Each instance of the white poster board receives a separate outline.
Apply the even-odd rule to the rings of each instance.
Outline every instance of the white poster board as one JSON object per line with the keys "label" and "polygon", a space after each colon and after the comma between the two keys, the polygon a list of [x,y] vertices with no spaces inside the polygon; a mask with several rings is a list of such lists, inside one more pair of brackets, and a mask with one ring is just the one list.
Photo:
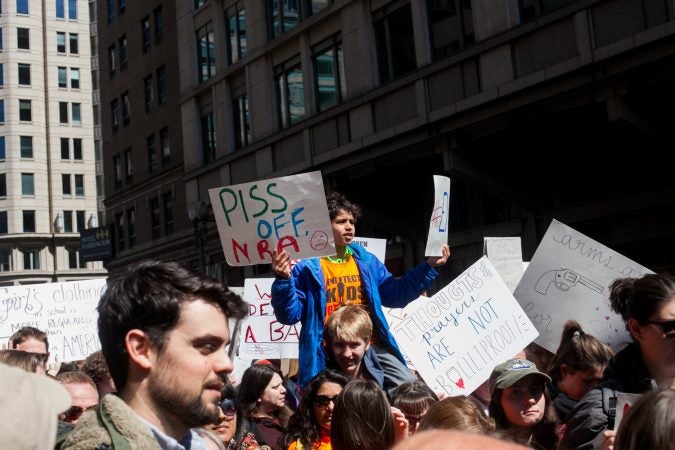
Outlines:
{"label": "white poster board", "polygon": [[404,308],[405,316],[392,331],[399,345],[411,360],[421,375],[434,392],[444,392],[449,396],[468,395],[487,379],[496,365],[510,358],[531,342],[537,335],[536,330],[523,311],[488,259],[483,257],[431,298],[422,297]]}
{"label": "white poster board", "polygon": [[380,262],[385,263],[386,247],[386,239],[373,238],[361,237],[354,237],[353,242],[354,242],[362,246],[370,253],[377,257]]}
{"label": "white poster board", "polygon": [[450,178],[447,177],[434,175],[434,186],[435,190],[434,199],[434,205],[430,220],[429,232],[425,252],[425,256],[442,256],[442,246],[448,243],[448,239],[449,231],[448,227],[449,223],[450,199]]}
{"label": "white poster board", "polygon": [[617,391],[616,414],[614,424],[614,430],[618,430],[619,426],[623,419],[630,409],[644,394],[626,393]]}
{"label": "white poster board", "polygon": [[31,326],[47,333],[49,342],[50,362],[66,362],[83,359],[100,349],[97,327],[98,314],[96,310],[101,296],[107,287],[105,278],[70,282],[13,286],[0,288],[0,342],[7,343],[9,338],[22,327]]}
{"label": "white poster board", "polygon": [[521,237],[484,237],[484,250],[483,254],[487,256],[511,292],[513,293],[524,272],[522,257]]}
{"label": "white poster board", "polygon": [[275,278],[251,278],[245,280],[244,291],[244,299],[249,305],[249,314],[242,322],[239,337],[239,357],[243,359],[261,359],[298,358],[298,346],[301,327],[300,322],[290,326],[279,323],[276,319],[271,303],[271,288]]}
{"label": "white poster board", "polygon": [[264,180],[225,187],[210,189],[209,194],[227,264],[234,266],[240,266],[271,263],[273,250],[285,251],[294,259],[336,254],[334,243],[321,175],[319,171],[290,176]]}
{"label": "white poster board", "polygon": [[553,353],[557,350],[564,324],[568,320],[577,320],[586,332],[593,335],[610,346],[615,353],[631,341],[630,337],[620,316],[611,311],[608,298],[610,284],[618,277],[639,277],[652,271],[644,267],[558,221],[553,220],[539,245],[514,293],[519,302],[540,333],[535,342]]}

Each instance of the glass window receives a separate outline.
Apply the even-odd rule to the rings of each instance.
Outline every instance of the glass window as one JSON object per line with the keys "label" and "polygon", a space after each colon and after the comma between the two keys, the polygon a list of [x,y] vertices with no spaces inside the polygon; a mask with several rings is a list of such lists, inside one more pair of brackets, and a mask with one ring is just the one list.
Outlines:
{"label": "glass window", "polygon": [[7,193],[6,182],[6,174],[4,173],[0,173],[0,197],[6,197]]}
{"label": "glass window", "polygon": [[108,54],[109,72],[111,77],[113,77],[115,73],[116,69],[116,52],[115,45],[113,45],[108,48]]}
{"label": "glass window", "polygon": [[152,73],[144,78],[143,83],[144,87],[145,107],[146,112],[152,111],[153,98],[152,77]]}
{"label": "glass window", "polygon": [[20,121],[32,121],[32,111],[31,100],[19,100],[19,117]]}
{"label": "glass window", "polygon": [[35,210],[22,210],[23,222],[23,232],[35,232],[36,227],[35,226]]}
{"label": "glass window", "polygon": [[206,2],[206,0],[194,0],[194,8],[195,10],[199,8],[205,4]]}
{"label": "glass window", "polygon": [[157,158],[155,138],[155,134],[146,137],[146,143],[148,159],[148,170],[149,174],[154,174],[157,170]]}
{"label": "glass window", "polygon": [[6,155],[5,136],[0,136],[0,160],[4,160],[6,159]]}
{"label": "glass window", "polygon": [[66,102],[59,102],[59,113],[60,123],[65,124],[69,123],[68,122],[68,103]]}
{"label": "glass window", "polygon": [[124,250],[126,245],[125,240],[124,214],[121,212],[115,215],[116,234],[117,246],[118,251]]}
{"label": "glass window", "polygon": [[440,0],[427,0],[427,7],[430,25],[431,42],[433,47],[433,58],[436,60],[450,56],[457,53],[464,48],[474,43],[473,22],[471,4],[470,0],[454,0],[450,1]]}
{"label": "glass window", "polygon": [[197,30],[197,47],[198,69],[198,81],[203,82],[207,80],[212,76],[215,75],[215,52],[214,33],[210,22],[203,27]]}
{"label": "glass window", "polygon": [[157,83],[158,103],[160,105],[166,102],[167,98],[166,83],[166,75],[165,68],[166,67],[162,66],[157,69]]}
{"label": "glass window", "polygon": [[173,233],[174,226],[173,213],[173,197],[171,192],[167,192],[162,194],[163,209],[164,215],[164,223],[165,235],[167,236]]}
{"label": "glass window", "polygon": [[20,63],[18,65],[18,79],[19,85],[31,85],[31,68],[30,64]]}
{"label": "glass window", "polygon": [[242,2],[238,2],[226,11],[226,23],[227,43],[228,63],[233,64],[244,56],[246,52],[246,19],[245,10]]}
{"label": "glass window", "polygon": [[318,51],[313,58],[315,69],[315,95],[317,103],[317,111],[323,111],[340,103],[346,94],[346,86],[344,80],[344,72],[342,48],[342,43],[333,38],[332,42],[327,43],[328,49],[323,44],[323,49]]}
{"label": "glass window", "polygon": [[114,177],[115,187],[118,188],[122,186],[122,164],[121,155],[118,154],[113,157],[114,175]]}
{"label": "glass window", "polygon": [[58,18],[65,18],[65,9],[64,0],[56,0],[55,10],[57,19]]}
{"label": "glass window", "polygon": [[69,139],[67,138],[60,138],[61,155],[61,159],[63,159],[67,160],[70,158],[69,153]]}
{"label": "glass window", "polygon": [[83,196],[85,195],[84,180],[84,175],[74,175],[75,187],[75,195],[78,196]]}
{"label": "glass window", "polygon": [[114,21],[115,17],[115,13],[114,0],[107,0],[107,10],[108,24],[112,24]]}
{"label": "glass window", "polygon": [[164,128],[159,131],[160,137],[160,142],[162,163],[162,167],[167,166],[170,162],[171,149],[170,148],[170,140],[169,135],[168,128]]}
{"label": "glass window", "polygon": [[119,129],[119,112],[118,101],[119,100],[115,99],[111,101],[111,113],[112,131],[116,133]]}
{"label": "glass window", "polygon": [[128,92],[124,92],[121,97],[122,99],[122,108],[123,125],[127,127],[130,123],[130,103],[129,96]]}
{"label": "glass window", "polygon": [[3,123],[5,120],[5,114],[4,103],[4,99],[0,99],[0,123]]}
{"label": "glass window", "polygon": [[8,232],[8,216],[7,211],[0,211],[0,234],[7,234]]}
{"label": "glass window", "polygon": [[135,208],[131,208],[126,210],[127,222],[127,228],[128,242],[129,248],[135,247],[136,242],[136,232],[135,228],[136,218]]}
{"label": "glass window", "polygon": [[380,18],[374,24],[376,46],[380,83],[385,83],[415,69],[416,65],[413,30],[410,5],[406,5],[391,12],[384,8],[373,15]]}
{"label": "glass window", "polygon": [[62,191],[63,195],[72,195],[71,179],[71,175],[69,174],[62,174]]}
{"label": "glass window", "polygon": [[532,19],[562,7],[563,6],[574,2],[576,0],[519,0],[518,3],[521,19],[521,23]]}
{"label": "glass window", "polygon": [[65,211],[63,211],[63,219],[64,227],[63,231],[66,232],[73,232],[73,212],[69,210]]}
{"label": "glass window", "polygon": [[304,91],[302,73],[299,61],[298,63],[288,63],[275,69],[277,73],[276,77],[277,95],[279,110],[279,120],[281,128],[285,128],[294,124],[301,120],[304,116],[305,111],[304,102]]}
{"label": "glass window", "polygon": [[71,82],[71,88],[74,89],[79,89],[80,87],[80,73],[79,68],[71,68],[70,70]]}
{"label": "glass window", "polygon": [[66,51],[66,33],[64,32],[57,32],[57,52],[60,53],[65,53]]}
{"label": "glass window", "polygon": [[33,136],[20,136],[20,152],[21,158],[33,158]]}
{"label": "glass window", "polygon": [[202,151],[202,162],[205,164],[215,160],[216,154],[216,138],[214,118],[213,112],[210,112],[201,117],[201,129]]}
{"label": "glass window", "polygon": [[16,0],[16,9],[17,13],[22,14],[29,14],[29,0]]}
{"label": "glass window", "polygon": [[34,190],[34,174],[30,173],[22,173],[21,176],[22,196],[33,196],[35,191]]}
{"label": "glass window", "polygon": [[69,33],[69,41],[70,53],[73,54],[78,54],[78,34],[74,33]]}
{"label": "glass window", "polygon": [[[0,249],[0,272],[4,272],[11,271],[11,250],[7,249]],[[0,215],[4,213],[6,218],[6,212],[0,212]]]}
{"label": "glass window", "polygon": [[141,21],[142,43],[143,53],[147,53],[151,48],[151,32],[150,17],[146,15]]}
{"label": "glass window", "polygon": [[68,18],[72,20],[76,20],[77,18],[77,0],[68,0]]}
{"label": "glass window", "polygon": [[80,253],[79,249],[75,248],[67,248],[68,258],[68,269],[81,269],[86,268],[86,262],[83,262],[80,258]]}
{"label": "glass window", "polygon": [[151,224],[151,233],[152,239],[156,239],[161,237],[161,229],[160,208],[158,196],[150,199],[150,208]]}
{"label": "glass window", "polygon": [[300,12],[299,5],[301,0],[267,0],[271,14],[271,20],[272,36],[275,37],[295,27],[298,23],[300,19]]}
{"label": "glass window", "polygon": [[127,66],[128,61],[127,60],[127,39],[126,35],[124,35],[118,40],[119,50],[120,69],[125,69]]}
{"label": "glass window", "polygon": [[65,67],[58,67],[58,87],[61,88],[66,88],[67,86],[67,68]]}
{"label": "glass window", "polygon": [[80,138],[73,138],[73,159],[76,160],[81,160],[83,159],[82,150],[82,139]]}
{"label": "glass window", "polygon": [[75,231],[81,231],[85,229],[85,211],[79,210],[77,211],[76,212],[76,220],[77,230]]}
{"label": "glass window", "polygon": [[160,5],[153,10],[153,14],[155,29],[155,40],[157,44],[162,41],[163,35],[163,31],[164,27],[162,6]]}
{"label": "glass window", "polygon": [[72,124],[75,125],[81,125],[81,104],[79,103],[72,103]]}
{"label": "glass window", "polygon": [[121,15],[125,12],[126,4],[126,0],[118,0],[118,6],[119,14]]}
{"label": "glass window", "polygon": [[247,146],[250,142],[250,119],[247,95],[242,95],[234,99],[233,103],[234,115],[235,142],[236,148],[241,148]]}
{"label": "glass window", "polygon": [[17,28],[17,45],[18,49],[26,49],[26,50],[30,49],[30,32],[28,28]]}
{"label": "glass window", "polygon": [[35,249],[23,249],[21,251],[23,258],[23,266],[24,270],[40,270],[40,254],[39,250]]}
{"label": "glass window", "polygon": [[4,86],[4,63],[0,63],[0,86]]}
{"label": "glass window", "polygon": [[125,174],[125,176],[127,183],[131,181],[133,176],[133,160],[132,155],[131,148],[127,148],[124,152]]}

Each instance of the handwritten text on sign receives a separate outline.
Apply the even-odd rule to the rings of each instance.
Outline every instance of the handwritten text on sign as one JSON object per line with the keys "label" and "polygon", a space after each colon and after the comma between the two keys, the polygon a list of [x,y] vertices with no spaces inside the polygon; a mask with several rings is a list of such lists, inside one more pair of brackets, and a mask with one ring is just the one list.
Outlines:
{"label": "handwritten text on sign", "polygon": [[487,258],[483,257],[448,285],[431,298],[422,297],[404,308],[405,317],[396,326],[393,331],[398,343],[411,360],[428,385],[436,392],[444,392],[452,396],[469,394],[487,379],[495,366],[519,352],[537,336],[536,330],[516,301]]}
{"label": "handwritten text on sign", "polygon": [[22,327],[31,326],[46,332],[49,340],[51,359],[64,362],[82,359],[100,349],[100,343],[97,332],[97,316],[96,308],[106,285],[106,279],[96,279],[81,281],[4,287],[0,288],[0,341],[4,343],[8,341],[9,337]]}
{"label": "handwritten text on sign", "polygon": [[299,323],[290,326],[281,324],[276,320],[271,303],[271,289],[274,278],[245,279],[244,292],[244,299],[249,305],[249,314],[242,323],[239,346],[240,357],[252,359],[269,358],[297,358],[299,337],[301,327]]}
{"label": "handwritten text on sign", "polygon": [[557,349],[565,322],[572,319],[578,321],[586,332],[595,336],[617,351],[631,341],[620,316],[611,311],[608,298],[610,284],[618,277],[639,277],[651,271],[560,222],[553,220],[538,247],[514,294],[540,333],[536,343],[554,353]]}
{"label": "handwritten text on sign", "polygon": [[448,243],[449,230],[448,230],[450,207],[450,178],[441,176],[434,175],[434,182],[435,191],[434,202],[434,206],[431,214],[429,231],[427,243],[425,251],[425,256],[442,256],[442,246]]}
{"label": "handwritten text on sign", "polygon": [[233,266],[239,266],[270,263],[273,251],[286,251],[293,259],[329,255],[335,253],[332,231],[325,198],[321,175],[319,171],[286,177],[264,180],[225,187],[210,189],[209,193],[227,263]]}

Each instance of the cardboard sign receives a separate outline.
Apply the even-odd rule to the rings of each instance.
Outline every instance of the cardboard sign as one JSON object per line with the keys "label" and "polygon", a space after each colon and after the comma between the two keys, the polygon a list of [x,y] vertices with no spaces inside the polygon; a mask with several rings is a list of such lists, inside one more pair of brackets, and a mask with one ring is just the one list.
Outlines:
{"label": "cardboard sign", "polygon": [[209,193],[222,245],[227,263],[232,266],[240,266],[271,263],[273,250],[286,251],[292,259],[330,255],[336,252],[325,198],[321,173],[317,171],[297,175],[211,189]]}
{"label": "cardboard sign", "polygon": [[620,424],[624,417],[628,412],[633,405],[644,395],[642,394],[638,394],[618,392],[617,393],[616,414],[614,424],[614,430],[618,430]]}
{"label": "cardboard sign", "polygon": [[98,314],[96,310],[101,296],[106,288],[106,279],[95,279],[82,281],[14,286],[0,288],[0,341],[4,343],[17,331],[24,326],[32,326],[48,334],[50,357],[50,362],[65,362],[83,359],[100,349],[97,327]]}
{"label": "cardboard sign", "polygon": [[483,254],[487,256],[511,292],[514,292],[524,272],[522,257],[521,241],[520,237],[484,237],[484,250]]}
{"label": "cardboard sign", "polygon": [[422,297],[404,308],[405,316],[392,330],[399,345],[411,360],[421,375],[434,392],[444,392],[449,396],[468,395],[487,379],[495,366],[508,359],[521,350],[538,335],[535,328],[487,258],[483,257],[431,298]]}
{"label": "cardboard sign", "polygon": [[557,350],[565,322],[572,319],[578,321],[586,332],[593,335],[610,346],[615,353],[625,346],[631,339],[620,316],[611,310],[608,298],[610,285],[615,279],[625,277],[640,277],[652,271],[644,267],[554,219],[544,236],[514,293],[519,302],[540,333],[535,342],[553,353]]}
{"label": "cardboard sign", "polygon": [[271,289],[274,278],[254,278],[245,280],[244,291],[244,299],[249,305],[249,315],[242,321],[239,339],[239,357],[243,359],[256,359],[297,358],[299,337],[301,326],[300,322],[290,326],[279,323],[276,319],[271,303]]}
{"label": "cardboard sign", "polygon": [[448,227],[449,221],[450,199],[450,178],[441,176],[434,175],[434,182],[435,191],[434,200],[434,207],[431,214],[428,238],[424,256],[442,256],[442,246],[448,243],[449,228]]}
{"label": "cardboard sign", "polygon": [[362,246],[370,253],[377,257],[378,260],[384,264],[385,263],[386,247],[386,239],[371,238],[363,237],[354,237],[353,242],[354,242]]}

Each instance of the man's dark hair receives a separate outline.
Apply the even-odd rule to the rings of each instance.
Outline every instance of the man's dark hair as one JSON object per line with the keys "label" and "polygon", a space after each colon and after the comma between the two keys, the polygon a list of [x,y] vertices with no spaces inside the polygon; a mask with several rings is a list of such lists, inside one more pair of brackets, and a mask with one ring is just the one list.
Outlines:
{"label": "man's dark hair", "polygon": [[105,358],[100,350],[89,355],[86,359],[82,367],[82,371],[90,377],[97,385],[105,381],[111,376]]}
{"label": "man's dark hair", "polygon": [[24,342],[29,339],[34,339],[38,341],[44,342],[46,347],[47,353],[49,350],[49,346],[47,334],[45,332],[38,329],[30,326],[26,326],[21,328],[10,337],[10,341],[12,346],[12,349],[16,349],[18,345]]}
{"label": "man's dark hair", "polygon": [[135,329],[142,330],[159,353],[163,351],[166,336],[179,322],[182,304],[199,299],[218,306],[228,318],[242,319],[247,313],[249,309],[244,301],[220,282],[208,276],[196,274],[174,262],[145,261],[132,266],[120,277],[110,282],[98,305],[98,327],[102,350],[115,385],[120,392],[126,385],[129,367],[129,358],[126,348],[125,339],[129,331]]}
{"label": "man's dark hair", "polygon": [[351,213],[355,221],[361,217],[361,208],[356,204],[351,202],[343,195],[337,192],[329,193],[326,198],[330,219],[332,220],[339,214],[341,210]]}

